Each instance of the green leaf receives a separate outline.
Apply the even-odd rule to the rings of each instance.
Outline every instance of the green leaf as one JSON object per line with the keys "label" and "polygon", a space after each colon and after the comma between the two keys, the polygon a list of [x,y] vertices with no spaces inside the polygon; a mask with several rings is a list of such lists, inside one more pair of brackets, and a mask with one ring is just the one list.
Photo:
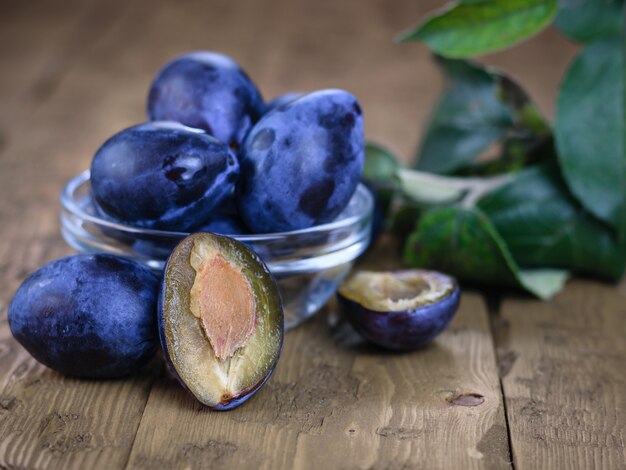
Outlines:
{"label": "green leaf", "polygon": [[363,174],[363,179],[369,183],[388,184],[396,179],[396,172],[401,166],[394,154],[390,150],[385,147],[373,142],[367,142],[365,149],[365,164]]}
{"label": "green leaf", "polygon": [[559,93],[555,129],[555,135],[560,164],[569,188],[584,207],[601,219],[609,223],[624,237],[626,189],[626,124],[625,120],[624,49],[620,38],[594,43],[585,47],[568,70]]}
{"label": "green leaf", "polygon": [[464,61],[438,58],[437,62],[451,80],[451,85],[441,98],[434,111],[418,154],[417,169],[438,173],[448,173],[473,161],[477,155],[504,136],[507,129],[513,126],[513,118],[508,107],[498,99],[495,79],[480,65]]}
{"label": "green leaf", "polygon": [[[533,147],[550,136],[550,128],[523,89],[508,77],[496,70],[468,61],[446,59],[439,56],[436,61],[450,80],[450,85],[442,96],[433,113],[417,156],[417,169],[442,174],[455,172],[468,167],[486,150],[498,142],[504,141],[505,151],[501,156],[505,168],[510,164],[509,160],[524,162]],[[505,152],[515,145],[523,147],[522,158]]]}
{"label": "green leaf", "polygon": [[428,44],[431,49],[444,56],[454,58],[469,57],[496,51],[510,46],[534,35],[549,25],[557,10],[557,0],[462,0],[434,14],[416,27],[398,35],[398,41],[422,41]]}
{"label": "green leaf", "polygon": [[478,205],[489,218],[507,245],[513,257],[521,266],[530,267],[555,266],[583,273],[595,275],[617,280],[622,277],[626,263],[626,247],[618,242],[612,230],[585,211],[569,193],[555,165],[548,165],[525,170],[515,176],[513,180],[482,199]]}
{"label": "green leaf", "polygon": [[623,31],[624,21],[624,0],[560,0],[558,13],[555,19],[555,24],[560,31],[571,38],[580,42],[586,43],[619,35]]}
{"label": "green leaf", "polygon": [[561,289],[568,276],[566,271],[544,269],[540,270],[521,271],[501,238],[485,214],[478,209],[467,209],[459,207],[447,207],[428,210],[421,218],[416,230],[411,234],[405,245],[404,260],[408,266],[437,269],[452,274],[461,280],[484,284],[520,287],[543,299],[549,298]]}
{"label": "green leaf", "polygon": [[524,89],[516,82],[511,78],[499,70],[489,67],[487,70],[493,78],[497,86],[499,99],[508,106],[513,118],[515,130],[518,132],[522,132],[532,137],[551,135],[551,127],[545,119],[538,108],[532,101]]}

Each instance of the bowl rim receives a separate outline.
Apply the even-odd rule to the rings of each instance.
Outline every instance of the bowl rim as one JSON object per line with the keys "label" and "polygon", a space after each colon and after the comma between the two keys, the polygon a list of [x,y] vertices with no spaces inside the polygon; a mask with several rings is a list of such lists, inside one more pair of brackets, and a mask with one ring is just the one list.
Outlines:
{"label": "bowl rim", "polygon": [[[116,222],[92,215],[83,210],[75,201],[73,196],[78,188],[85,183],[90,184],[90,172],[88,168],[70,179],[64,186],[60,195],[60,202],[64,209],[86,221],[123,232],[134,234],[148,235],[156,237],[170,237],[183,238],[193,232],[186,232],[170,231],[137,227]],[[256,234],[223,234],[243,242],[268,241],[295,236],[329,232],[354,225],[374,213],[374,197],[371,191],[363,182],[359,182],[352,197],[353,199],[359,192],[365,199],[364,210],[344,218],[336,219],[331,222],[297,230]]]}

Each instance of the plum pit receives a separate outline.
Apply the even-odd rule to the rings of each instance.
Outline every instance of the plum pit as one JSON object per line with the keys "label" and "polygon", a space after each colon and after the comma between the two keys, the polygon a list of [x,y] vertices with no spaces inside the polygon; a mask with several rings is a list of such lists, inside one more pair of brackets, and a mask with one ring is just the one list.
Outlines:
{"label": "plum pit", "polygon": [[[223,361],[233,356],[234,352],[245,345],[254,332],[256,321],[256,306],[252,288],[239,269],[219,254],[206,257],[206,245],[200,245],[196,244],[191,255],[191,264],[196,272],[195,280],[190,293],[190,309],[193,315],[200,319],[203,330],[213,349],[217,358]],[[204,252],[199,255],[198,251]]]}

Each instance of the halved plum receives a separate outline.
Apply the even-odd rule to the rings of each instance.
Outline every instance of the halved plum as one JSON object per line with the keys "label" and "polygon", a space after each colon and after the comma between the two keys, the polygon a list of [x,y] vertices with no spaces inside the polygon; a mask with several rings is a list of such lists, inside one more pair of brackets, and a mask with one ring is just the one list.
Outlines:
{"label": "halved plum", "polygon": [[284,334],[282,302],[276,282],[260,258],[245,245],[233,239],[211,233],[199,232],[184,238],[172,252],[165,267],[159,302],[159,333],[165,357],[181,383],[203,404],[213,409],[223,410],[234,408],[248,399],[264,384],[276,366],[282,347]]}
{"label": "halved plum", "polygon": [[417,270],[407,270],[395,272],[382,272],[362,271],[354,273],[340,288],[338,294],[339,303],[347,319],[364,338],[378,345],[391,349],[403,350],[417,348],[429,342],[447,327],[458,308],[460,297],[460,289],[456,280],[452,277],[435,271]]}

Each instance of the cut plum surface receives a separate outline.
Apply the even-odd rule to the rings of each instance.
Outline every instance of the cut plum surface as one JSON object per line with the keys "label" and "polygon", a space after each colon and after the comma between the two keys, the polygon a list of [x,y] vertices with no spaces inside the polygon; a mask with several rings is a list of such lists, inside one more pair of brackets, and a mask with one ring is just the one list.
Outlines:
{"label": "cut plum surface", "polygon": [[245,401],[261,387],[276,366],[282,346],[284,333],[282,304],[276,283],[266,267],[257,255],[242,243],[227,237],[202,232],[188,236],[172,252],[165,269],[159,307],[159,322],[161,341],[167,359],[180,381],[200,402],[214,409],[229,409]]}
{"label": "cut plum surface", "polygon": [[452,277],[435,271],[417,270],[408,270],[395,272],[382,272],[362,271],[354,273],[340,288],[338,294],[339,302],[346,317],[357,331],[366,339],[378,345],[392,349],[413,349],[428,343],[448,326],[458,308],[460,297],[460,289],[456,280]]}

